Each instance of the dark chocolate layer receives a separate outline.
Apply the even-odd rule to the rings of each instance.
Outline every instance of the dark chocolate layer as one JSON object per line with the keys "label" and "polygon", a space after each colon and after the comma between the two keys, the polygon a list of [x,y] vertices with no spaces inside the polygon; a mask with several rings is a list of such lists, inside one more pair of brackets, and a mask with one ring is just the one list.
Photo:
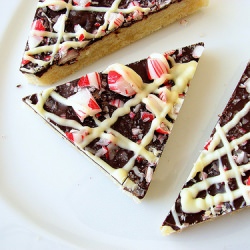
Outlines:
{"label": "dark chocolate layer", "polygon": [[[101,110],[96,116],[87,116],[82,122],[72,107],[73,106],[67,106],[57,101],[51,96],[47,99],[43,107],[44,110],[57,116],[62,117],[67,120],[73,120],[85,127],[94,128],[98,127],[97,121],[102,122],[112,116],[117,107],[111,104],[111,101],[118,100],[124,103],[124,105],[135,96],[126,97],[110,90],[108,83],[108,75],[100,72],[99,74],[101,81],[101,88],[97,89],[92,87],[88,88]],[[152,121],[151,119],[146,120],[142,119],[142,113],[149,112],[145,104],[142,102],[130,107],[130,112],[120,117],[112,124],[111,129],[117,132],[125,138],[135,143],[140,144],[140,140],[149,132]],[[140,155],[136,159],[134,165],[138,168],[129,171],[127,178],[137,184],[138,188],[131,192],[139,198],[144,198],[151,181],[146,181],[147,171],[149,167],[154,171],[157,163],[153,164]],[[116,145],[110,149],[109,153],[101,155],[100,158],[114,169],[118,169],[123,168],[126,163],[134,156],[134,152]],[[198,61],[198,58],[193,58],[193,51],[198,46],[203,46],[203,42],[190,46],[177,50],[171,52],[171,57],[178,63],[194,61]],[[150,151],[154,150],[159,158],[170,135],[162,133],[154,130],[154,138],[146,146],[146,150]],[[148,76],[147,67],[147,60],[145,59],[140,61],[126,65],[137,73],[146,85],[152,83]],[[55,92],[66,99],[75,94],[80,78],[54,88]],[[95,155],[104,146],[99,143],[100,138],[96,138],[82,149],[90,152]],[[63,134],[70,133],[73,127],[63,126],[50,119],[48,122],[61,130]],[[24,101],[33,105],[37,104],[38,100],[37,94],[23,98]],[[168,83],[169,89],[176,83],[170,79]],[[174,120],[167,115],[165,118],[173,125]],[[134,129],[138,129],[139,133],[133,133]],[[171,60],[167,60],[172,68]],[[184,95],[185,93],[180,93]]]}

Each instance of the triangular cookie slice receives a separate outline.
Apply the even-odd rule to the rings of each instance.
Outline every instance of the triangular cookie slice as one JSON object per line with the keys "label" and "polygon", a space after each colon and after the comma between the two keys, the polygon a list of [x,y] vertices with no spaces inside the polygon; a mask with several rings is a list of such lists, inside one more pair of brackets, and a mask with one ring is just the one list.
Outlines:
{"label": "triangular cookie slice", "polygon": [[171,210],[163,223],[161,229],[164,235],[179,231],[189,226],[204,222],[246,207],[250,205],[250,100],[250,64],[249,62],[240,80],[223,112],[218,121],[208,141],[205,145],[189,176]]}
{"label": "triangular cookie slice", "polygon": [[82,152],[109,174],[123,189],[140,199],[144,197],[147,191],[158,162],[183,102],[191,80],[195,72],[199,58],[204,48],[203,42],[162,54],[155,53],[143,60],[125,66],[117,63],[110,66],[101,73],[93,72],[75,80],[56,87],[50,88],[39,94],[34,94],[23,99],[26,103]]}
{"label": "triangular cookie slice", "polygon": [[169,0],[163,1],[159,0],[147,1],[127,0],[129,1],[118,0],[39,0],[26,45],[20,68],[21,72],[25,75],[30,83],[41,85],[47,84],[51,84],[88,65],[108,54],[125,46],[163,27],[196,11],[202,7],[208,5],[208,0]]}

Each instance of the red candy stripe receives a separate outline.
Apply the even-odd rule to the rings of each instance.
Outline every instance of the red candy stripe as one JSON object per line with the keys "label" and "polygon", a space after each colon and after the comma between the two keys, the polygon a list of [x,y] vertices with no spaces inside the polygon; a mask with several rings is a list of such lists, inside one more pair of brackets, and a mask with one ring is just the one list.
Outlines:
{"label": "red candy stripe", "polygon": [[250,186],[250,175],[247,180],[246,185]]}
{"label": "red candy stripe", "polygon": [[32,29],[34,30],[43,31],[45,30],[45,25],[44,27],[43,23],[41,19],[38,19],[34,21],[32,25]]}
{"label": "red candy stripe", "polygon": [[90,86],[94,87],[98,89],[100,89],[101,83],[100,75],[96,72],[93,72],[81,77],[78,82],[78,86],[81,87],[86,87]]}
{"label": "red candy stripe", "polygon": [[93,99],[89,99],[89,101],[88,106],[93,110],[100,110],[100,108],[96,101]]}
{"label": "red candy stripe", "polygon": [[148,57],[147,62],[147,70],[148,78],[151,80],[153,80],[161,77],[162,75],[167,73],[169,68],[169,67],[168,63],[166,59],[162,54],[162,57],[157,56],[154,54],[152,54],[152,55]]}
{"label": "red candy stripe", "polygon": [[141,112],[141,120],[142,118],[143,122],[152,121],[155,117],[152,113],[148,112]]}

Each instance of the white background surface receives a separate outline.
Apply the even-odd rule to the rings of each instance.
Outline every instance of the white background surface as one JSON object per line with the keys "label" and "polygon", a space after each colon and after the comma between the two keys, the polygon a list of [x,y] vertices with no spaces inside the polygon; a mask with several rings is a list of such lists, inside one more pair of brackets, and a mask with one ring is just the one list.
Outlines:
{"label": "white background surface", "polygon": [[[0,0],[1,6],[0,13],[1,17],[0,30],[1,34],[0,55],[1,64],[0,107],[0,250],[35,250],[46,249],[50,250],[99,249],[232,249],[249,247],[250,213],[249,209],[186,230],[179,234],[163,237],[160,232],[159,228],[173,203],[204,143],[208,138],[217,119],[240,77],[250,57],[250,0],[211,0],[209,7],[187,18],[187,25],[183,25],[178,22],[85,68],[82,72],[68,78],[72,79],[88,72],[102,70],[114,62],[127,63],[143,58],[154,52],[162,52],[201,41],[205,42],[206,49],[201,59],[186,100],[178,118],[145,200],[140,204],[136,204],[132,199],[121,192],[109,178],[62,139],[36,115],[21,102],[23,96],[42,90],[42,87],[30,86],[18,70],[36,4],[36,0],[17,0],[7,1]],[[21,83],[21,88],[15,87]]]}

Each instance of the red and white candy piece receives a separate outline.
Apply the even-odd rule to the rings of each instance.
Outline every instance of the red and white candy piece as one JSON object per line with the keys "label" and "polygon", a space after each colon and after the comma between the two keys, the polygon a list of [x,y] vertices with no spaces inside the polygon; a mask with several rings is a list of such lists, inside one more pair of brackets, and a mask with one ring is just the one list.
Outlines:
{"label": "red and white candy piece", "polygon": [[111,142],[111,143],[106,146],[102,146],[101,148],[96,151],[95,156],[100,157],[101,159],[102,155],[103,157],[104,155],[107,160],[113,160],[116,154],[116,152],[117,146]]}
{"label": "red and white candy piece", "polygon": [[93,73],[89,73],[84,76],[81,77],[78,82],[78,86],[81,87],[95,87],[96,89],[100,89],[101,83],[101,79],[99,73],[95,72],[91,72]]}
{"label": "red and white candy piece", "polygon": [[134,119],[136,115],[135,113],[131,111],[129,114],[129,117],[132,119]]}
{"label": "red and white candy piece", "polygon": [[74,30],[76,34],[75,35],[76,37],[79,41],[83,41],[86,37],[86,30],[81,27],[82,26],[78,24],[74,26]]}
{"label": "red and white candy piece", "polygon": [[23,59],[22,60],[21,65],[23,66],[29,63],[30,61],[31,60]]}
{"label": "red and white candy piece", "polygon": [[33,30],[44,31],[45,30],[45,26],[43,24],[43,20],[42,19],[39,19],[35,20],[32,24],[31,29]]}
{"label": "red and white candy piece", "polygon": [[159,88],[159,97],[162,101],[166,103],[168,99],[169,90],[168,87],[164,86],[164,87]]}
{"label": "red and white candy piece", "polygon": [[108,73],[108,83],[110,90],[111,90],[124,96],[130,96],[134,95],[141,90],[143,83],[142,79],[141,78],[135,71],[128,67],[117,63],[110,66],[104,71],[104,73]]}
{"label": "red and white candy piece", "polygon": [[110,90],[111,90],[122,95],[127,96],[131,96],[135,94],[136,94],[136,92],[132,87],[120,74],[115,71],[110,71],[108,75],[108,82]]}
{"label": "red and white candy piece", "polygon": [[41,36],[39,36],[32,34],[34,31],[45,31],[45,26],[43,25],[43,21],[42,19],[38,19],[36,20],[32,23],[31,30],[31,35],[29,36],[28,43],[30,49],[37,47],[41,42],[43,39],[43,37]]}
{"label": "red and white candy piece", "polygon": [[233,157],[233,158],[237,164],[241,165],[242,163],[246,163],[248,161],[247,154],[245,151],[241,150],[238,150],[234,152]]}
{"label": "red and white candy piece", "polygon": [[168,72],[170,68],[167,60],[164,55],[156,53],[152,53],[147,59],[147,70],[148,76],[150,80],[154,80],[161,77],[164,74],[168,73]]}
{"label": "red and white candy piece", "polygon": [[140,3],[137,1],[133,1],[129,3],[128,8],[135,8],[135,9],[132,13],[132,19],[135,20],[141,20],[143,16],[143,14],[140,10],[136,9],[136,7],[140,7]]}
{"label": "red and white candy piece", "polygon": [[171,56],[177,51],[175,50],[170,50],[166,52],[165,51],[164,55],[166,59],[168,59],[170,55]]}
{"label": "red and white candy piece", "polygon": [[78,6],[83,7],[89,7],[91,4],[91,0],[73,0],[73,3]]}
{"label": "red and white candy piece", "polygon": [[84,139],[88,133],[87,131],[80,131],[72,129],[70,132],[65,132],[66,137],[71,141],[75,143],[81,143]]}
{"label": "red and white candy piece", "polygon": [[249,176],[246,182],[246,185],[249,186],[250,186],[250,176]]}
{"label": "red and white candy piece", "polygon": [[88,116],[93,116],[100,112],[101,110],[99,106],[90,92],[87,88],[81,88],[77,93],[73,95],[68,98],[69,103],[72,107],[81,121],[82,122]]}
{"label": "red and white candy piece", "polygon": [[203,148],[205,149],[203,150],[207,150],[207,152],[212,141],[212,138],[210,138],[205,144]]}
{"label": "red and white candy piece", "polygon": [[109,159],[109,155],[108,148],[107,146],[102,146],[101,148],[96,151],[95,156],[99,157],[100,158],[105,155],[106,159]]}
{"label": "red and white candy piece", "polygon": [[54,4],[52,3],[56,1],[52,0],[48,0],[46,1],[47,3],[51,2],[51,5],[48,5],[49,8],[54,11],[58,11],[64,9],[65,8],[65,4],[62,4],[58,3],[59,1],[64,2],[66,1],[62,0],[57,0],[57,4]]}
{"label": "red and white candy piece", "polygon": [[161,134],[170,134],[170,131],[166,124],[162,122],[158,128],[157,127],[156,132],[160,133]]}
{"label": "red and white candy piece", "polygon": [[[150,93],[146,99],[145,98],[146,107],[149,111],[155,114],[157,118],[157,115],[161,114],[163,110],[166,105],[166,104],[155,95],[151,94]],[[169,129],[165,123],[163,122],[162,121],[160,125],[156,130],[157,132],[163,134],[168,134],[170,133]]]}
{"label": "red and white candy piece", "polygon": [[108,103],[111,105],[117,108],[120,108],[124,106],[124,102],[122,100],[118,99],[113,99],[115,100],[112,100]]}
{"label": "red and white candy piece", "polygon": [[152,113],[148,112],[141,112],[141,118],[143,121],[144,122],[152,121],[155,117]]}
{"label": "red and white candy piece", "polygon": [[133,8],[137,6],[141,6],[140,5],[138,1],[133,1],[128,4],[128,8]]}
{"label": "red and white candy piece", "polygon": [[121,26],[122,25],[124,21],[124,17],[122,13],[110,13],[110,15],[108,19],[109,24],[108,29],[108,30],[112,30],[117,28]]}
{"label": "red and white candy piece", "polygon": [[138,128],[132,128],[132,134],[134,135],[138,135],[142,133],[142,129]]}
{"label": "red and white candy piece", "polygon": [[146,171],[146,178],[145,176],[146,182],[150,183],[152,179],[153,173],[154,172],[153,168],[149,166]]}

